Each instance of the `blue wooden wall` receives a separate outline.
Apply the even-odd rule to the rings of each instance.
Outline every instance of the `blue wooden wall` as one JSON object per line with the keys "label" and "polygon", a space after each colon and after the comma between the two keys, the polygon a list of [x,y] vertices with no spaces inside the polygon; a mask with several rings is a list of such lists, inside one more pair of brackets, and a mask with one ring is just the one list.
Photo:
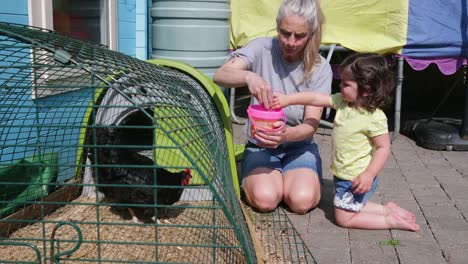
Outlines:
{"label": "blue wooden wall", "polygon": [[119,51],[128,55],[144,60],[148,59],[148,5],[150,2],[146,0],[118,0],[118,12],[117,16],[118,20],[118,43]]}
{"label": "blue wooden wall", "polygon": [[148,59],[147,54],[147,46],[148,18],[148,8],[146,0],[140,0],[136,2],[136,45],[135,51],[136,49],[136,58],[143,59]]}
{"label": "blue wooden wall", "polygon": [[118,0],[118,12],[117,16],[118,22],[118,43],[119,51],[128,55],[144,60],[148,59],[148,6],[152,2],[145,0]]}
{"label": "blue wooden wall", "polygon": [[128,55],[144,60],[149,59],[148,38],[148,20],[149,22],[148,6],[151,5],[151,1],[147,0],[118,0],[118,12],[117,16],[118,22],[118,43],[119,51]]}
{"label": "blue wooden wall", "polygon": [[0,21],[2,22],[6,22],[22,24],[28,24],[28,1],[26,0],[17,0],[15,1],[2,1],[1,5],[2,5],[1,9],[0,10]]}
{"label": "blue wooden wall", "polygon": [[119,51],[120,51],[135,58],[136,52],[136,0],[119,0],[118,3],[117,17],[118,21],[118,43]]}

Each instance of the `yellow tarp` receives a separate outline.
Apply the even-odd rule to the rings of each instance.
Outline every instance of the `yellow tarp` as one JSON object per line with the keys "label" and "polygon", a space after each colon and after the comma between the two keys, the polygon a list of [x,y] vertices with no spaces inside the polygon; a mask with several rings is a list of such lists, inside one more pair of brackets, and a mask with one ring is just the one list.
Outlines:
{"label": "yellow tarp", "polygon": [[[338,44],[349,49],[362,52],[372,52],[383,53],[387,52],[400,53],[402,48],[406,43],[408,19],[408,0],[321,0],[320,3],[325,16],[324,30],[322,38],[322,44]],[[242,46],[252,39],[259,36],[276,36],[276,16],[281,0],[231,0],[231,48],[235,49]]]}

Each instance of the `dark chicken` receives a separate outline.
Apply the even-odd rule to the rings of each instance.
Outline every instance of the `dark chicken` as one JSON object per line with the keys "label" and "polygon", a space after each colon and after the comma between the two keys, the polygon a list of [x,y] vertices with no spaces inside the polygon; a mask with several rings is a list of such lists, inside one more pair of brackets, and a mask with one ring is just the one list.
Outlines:
{"label": "dark chicken", "polygon": [[[114,126],[107,128],[96,128],[96,143],[98,147],[96,150],[96,157],[92,159],[95,164],[99,165],[97,169],[97,175],[94,175],[95,182],[98,183],[98,190],[102,192],[106,198],[115,203],[148,205],[148,207],[141,207],[129,206],[128,209],[134,221],[139,222],[133,210],[143,211],[144,216],[154,215],[154,209],[152,206],[156,203],[159,205],[169,205],[173,204],[179,200],[183,191],[183,186],[188,185],[191,175],[189,169],[174,173],[162,168],[155,168],[153,160],[130,149],[123,146],[119,147],[118,145],[122,145],[122,130]],[[157,187],[151,187],[154,183],[156,177]],[[123,185],[121,186],[101,186],[102,184],[109,185]],[[154,193],[157,193],[157,200],[154,199]],[[172,186],[172,188],[159,187],[160,186]]]}

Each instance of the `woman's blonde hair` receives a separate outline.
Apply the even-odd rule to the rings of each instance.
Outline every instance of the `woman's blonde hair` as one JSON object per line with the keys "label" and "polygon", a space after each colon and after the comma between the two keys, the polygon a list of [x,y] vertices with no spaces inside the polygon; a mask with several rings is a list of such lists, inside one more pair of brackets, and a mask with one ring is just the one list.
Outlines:
{"label": "woman's blonde hair", "polygon": [[304,50],[303,60],[304,68],[304,74],[303,81],[310,80],[315,65],[320,62],[319,49],[321,42],[322,30],[322,26],[324,18],[318,0],[283,0],[280,7],[276,18],[277,28],[278,28],[283,18],[288,15],[294,14],[305,19],[309,25],[311,30],[311,36]]}

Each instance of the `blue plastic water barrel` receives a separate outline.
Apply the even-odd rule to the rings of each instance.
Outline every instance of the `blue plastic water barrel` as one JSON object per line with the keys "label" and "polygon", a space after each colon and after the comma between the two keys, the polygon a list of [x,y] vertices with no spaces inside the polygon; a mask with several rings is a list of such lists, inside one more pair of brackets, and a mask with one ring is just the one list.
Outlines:
{"label": "blue plastic water barrel", "polygon": [[227,57],[229,50],[229,34],[230,0],[157,0],[152,2],[152,7],[151,14],[153,19],[152,26],[152,45],[153,51],[152,58],[161,58],[185,62],[198,69],[209,77],[212,78],[216,69],[223,64]]}

